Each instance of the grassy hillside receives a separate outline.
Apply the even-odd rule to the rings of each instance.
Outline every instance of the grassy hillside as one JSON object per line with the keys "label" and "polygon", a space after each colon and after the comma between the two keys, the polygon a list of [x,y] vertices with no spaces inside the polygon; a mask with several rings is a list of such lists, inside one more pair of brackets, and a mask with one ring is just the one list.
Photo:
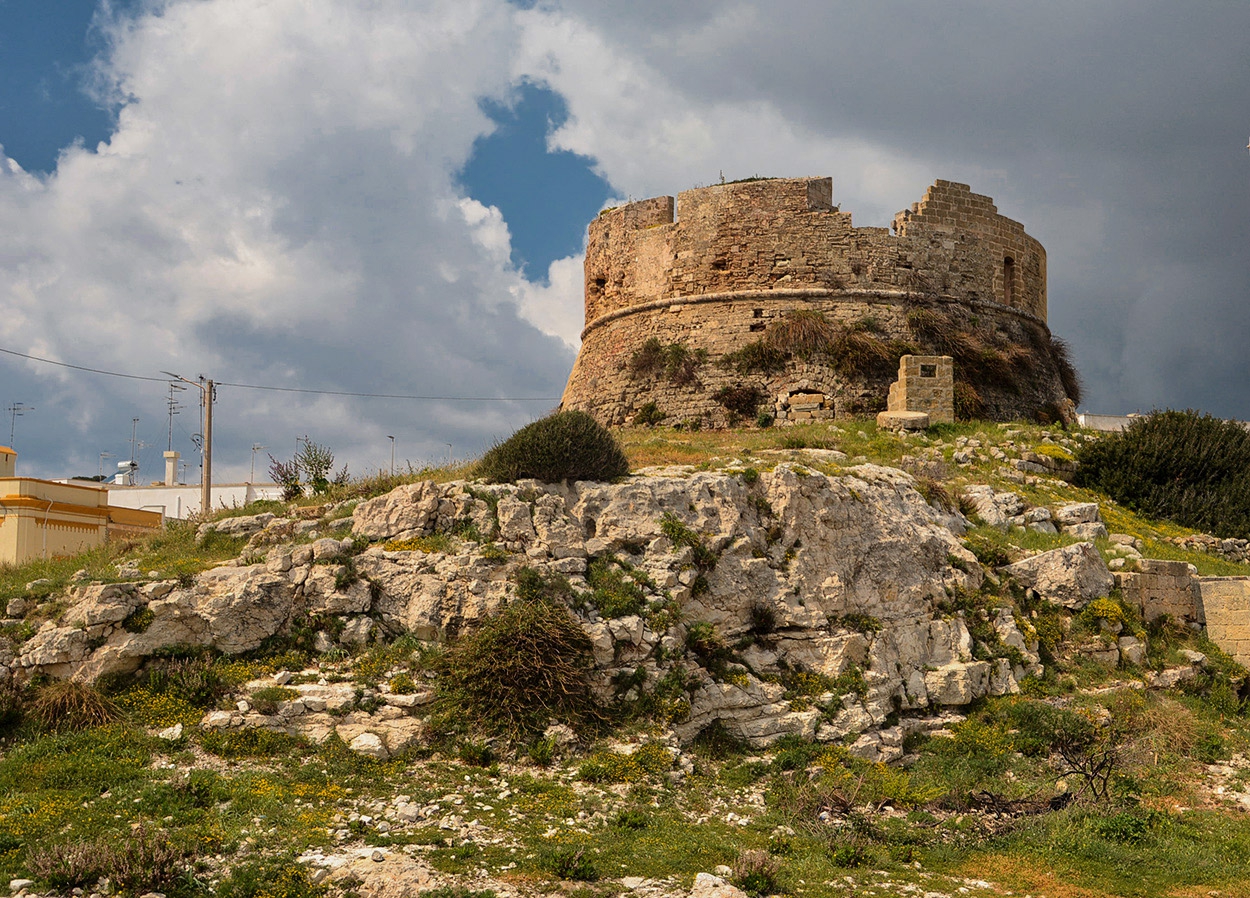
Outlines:
{"label": "grassy hillside", "polygon": [[[350,685],[356,709],[378,708],[385,694],[410,695],[439,683],[451,653],[408,636],[357,650],[316,651],[309,628],[242,657],[176,651],[138,675],[97,684],[102,695],[35,684],[0,687],[0,880],[24,877],[60,894],[97,889],[101,875],[131,894],[258,896],[368,895],[382,873],[397,879],[428,867],[419,889],[446,898],[566,893],[581,898],[630,893],[686,895],[695,873],[719,867],[752,896],[983,895],[1143,896],[1250,895],[1250,713],[1244,672],[1200,634],[1183,627],[1147,626],[1118,604],[1125,625],[1147,637],[1151,651],[1141,668],[1111,668],[1075,659],[1064,643],[1100,631],[1106,618],[1090,613],[1050,637],[1047,677],[1026,681],[1023,694],[983,701],[935,735],[910,738],[903,764],[889,767],[851,757],[844,748],[788,741],[754,753],[714,726],[689,745],[675,745],[664,725],[681,684],[669,684],[643,714],[605,715],[589,739],[564,745],[559,733],[519,744],[474,736],[454,708],[439,704],[421,746],[396,760],[370,761],[333,736],[321,745],[259,730],[207,730],[197,726],[206,711],[247,703],[279,709],[297,683]],[[1169,542],[1192,531],[1141,517],[1059,478],[1077,448],[1097,435],[1024,425],[958,424],[903,438],[865,421],[760,430],[684,432],[665,428],[627,430],[620,435],[632,468],[765,470],[786,459],[832,474],[866,462],[903,467],[930,500],[957,506],[964,486],[985,483],[1045,506],[1097,500],[1109,530],[1141,539],[1143,556],[1188,561],[1204,574],[1250,575],[1250,568]],[[0,601],[28,599],[32,608],[4,631],[19,642],[64,608],[63,589],[78,579],[121,580],[132,570],[182,580],[242,552],[244,540],[216,535],[198,544],[192,525],[175,524],[163,535],[78,556],[0,570]],[[461,478],[464,468],[344,485],[327,498],[300,500],[319,533],[336,532],[357,500],[419,477]],[[1073,541],[1068,536],[979,526],[968,534],[979,555],[1011,559]],[[1189,664],[1185,651],[1207,656],[1199,675],[1180,689],[1145,689],[1150,673]],[[786,697],[798,707],[829,686],[793,672]],[[1019,617],[1045,627],[1046,611],[1021,606]],[[970,599],[956,610],[976,619],[986,609]],[[343,859],[328,877],[316,857]],[[1098,543],[1109,559],[1118,553],[1109,540]]]}

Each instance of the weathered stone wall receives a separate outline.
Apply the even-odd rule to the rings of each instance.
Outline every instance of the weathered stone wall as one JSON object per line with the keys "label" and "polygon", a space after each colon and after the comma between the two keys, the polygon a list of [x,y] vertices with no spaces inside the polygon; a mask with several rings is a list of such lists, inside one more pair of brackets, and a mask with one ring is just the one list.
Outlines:
{"label": "weathered stone wall", "polygon": [[989,197],[972,193],[968,185],[938,179],[921,201],[896,216],[893,227],[902,238],[935,245],[931,263],[940,263],[942,248],[953,240],[974,237],[975,251],[969,255],[982,279],[988,272],[991,282],[988,296],[982,293],[981,298],[993,298],[1006,305],[1027,310],[1045,320],[1047,316],[1046,273],[1046,254],[1040,243],[1025,233],[1020,223],[1000,215]]}
{"label": "weathered stone wall", "polygon": [[[963,304],[888,291],[845,292],[768,290],[709,296],[680,297],[601,318],[597,326],[586,331],[561,406],[585,410],[612,427],[630,423],[641,408],[654,401],[669,423],[698,420],[705,426],[725,426],[730,416],[715,398],[718,390],[756,387],[765,398],[760,410],[789,421],[789,395],[813,391],[823,393],[830,416],[872,413],[885,408],[888,388],[897,373],[895,362],[866,377],[845,377],[827,365],[792,360],[783,371],[771,374],[740,374],[721,363],[723,356],[762,336],[767,324],[798,308],[820,310],[830,321],[847,325],[871,319],[884,340],[908,341],[921,351],[932,350],[908,328],[908,313],[918,308],[954,309],[975,320],[977,329],[1021,348],[1023,377],[1018,387],[982,391],[986,417],[1003,420],[1031,417],[1036,409],[1065,398],[1057,370],[1047,353],[1028,349],[1047,338],[1045,327],[1029,315],[992,303]],[[665,378],[640,376],[630,370],[630,358],[651,337],[666,344],[681,343],[690,353],[705,352],[708,359],[696,369],[694,381],[676,386]]]}
{"label": "weathered stone wall", "polygon": [[[1047,346],[1045,250],[1017,223],[998,214],[990,198],[972,193],[967,185],[938,180],[922,201],[895,217],[895,234],[884,228],[853,227],[851,217],[833,205],[830,178],[799,178],[718,185],[655,198],[605,211],[590,225],[585,267],[586,326],[581,350],[563,398],[562,407],[584,409],[609,424],[627,423],[640,408],[653,401],[670,420],[698,419],[717,426],[730,417],[712,396],[720,387],[760,389],[769,399],[761,408],[787,418],[787,395],[806,390],[825,394],[830,414],[881,410],[895,366],[846,378],[828,366],[792,362],[781,375],[743,377],[716,366],[717,359],[762,336],[769,322],[795,309],[814,308],[842,325],[870,322],[882,339],[901,341],[918,353],[944,354],[908,328],[907,314],[916,308],[957,309],[984,340],[1016,349],[1012,362],[1026,381],[982,396],[987,417],[1028,417],[1044,406],[1061,404],[1067,398]],[[696,381],[678,385],[631,376],[628,363],[633,353],[650,337],[708,355]]]}
{"label": "weathered stone wall", "polygon": [[1201,604],[1209,638],[1241,664],[1250,667],[1250,577],[1205,577],[1200,579]]}
{"label": "weathered stone wall", "polygon": [[832,206],[832,180],[828,178],[779,179],[708,187],[681,192],[675,208],[671,196],[648,199],[603,212],[590,226],[585,268],[588,328],[603,315],[660,299],[713,293],[813,287],[836,290],[903,290],[996,302],[1046,318],[1046,263],[1044,249],[1016,222],[998,214],[990,198],[972,193],[967,185],[938,180],[926,193],[924,199],[895,218],[896,237],[885,228],[853,227],[851,215]]}
{"label": "weathered stone wall", "polygon": [[1188,564],[1182,561],[1170,561],[1148,559],[1139,561],[1140,571],[1117,573],[1116,580],[1123,590],[1125,600],[1139,608],[1144,620],[1151,621],[1165,614],[1178,622],[1193,621],[1201,622],[1201,605],[1198,583]]}

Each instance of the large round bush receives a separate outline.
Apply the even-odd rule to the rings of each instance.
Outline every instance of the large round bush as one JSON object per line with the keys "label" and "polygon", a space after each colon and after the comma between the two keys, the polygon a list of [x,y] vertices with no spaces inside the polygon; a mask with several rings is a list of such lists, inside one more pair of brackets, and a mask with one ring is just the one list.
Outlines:
{"label": "large round bush", "polygon": [[524,478],[533,478],[549,483],[582,480],[607,481],[626,475],[629,469],[628,459],[613,435],[589,415],[580,411],[563,411],[531,423],[488,451],[478,465],[476,474],[491,483],[512,482]]}
{"label": "large round bush", "polygon": [[1107,436],[1082,448],[1078,455],[1077,484],[1101,491],[1125,506],[1152,517],[1163,518],[1223,537],[1250,537],[1250,434],[1241,424],[1190,411],[1167,410],[1134,420],[1125,431]]}

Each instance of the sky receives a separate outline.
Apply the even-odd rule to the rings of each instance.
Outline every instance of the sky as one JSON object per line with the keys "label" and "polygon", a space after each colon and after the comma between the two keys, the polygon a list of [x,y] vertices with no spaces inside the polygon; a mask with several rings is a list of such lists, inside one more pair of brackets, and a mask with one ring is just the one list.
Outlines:
{"label": "sky", "polygon": [[144,481],[162,476],[161,454],[172,442],[197,482],[198,388],[179,393],[171,432],[166,372],[216,380],[214,480],[263,479],[269,455],[289,460],[304,437],[329,447],[354,475],[396,467],[471,457],[556,405],[575,356],[582,319],[582,256],[587,222],[604,206],[747,176],[832,176],[835,201],[861,225],[884,226],[938,177],[970,183],[1048,249],[1050,329],[1069,343],[1086,384],[1082,410],[1114,414],[1172,406],[1249,419],[1250,206],[1250,3],[1159,0],[911,0],[632,0],[405,0],[0,0],[0,403],[0,441],[19,450],[19,474],[48,477],[94,474],[130,457],[133,433]]}

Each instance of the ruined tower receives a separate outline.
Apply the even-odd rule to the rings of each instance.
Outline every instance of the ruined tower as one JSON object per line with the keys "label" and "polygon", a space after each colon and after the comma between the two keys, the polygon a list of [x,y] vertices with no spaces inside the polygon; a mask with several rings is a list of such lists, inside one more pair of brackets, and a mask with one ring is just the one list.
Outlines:
{"label": "ruined tower", "polygon": [[562,407],[583,409],[610,426],[639,421],[712,425],[770,419],[785,421],[868,413],[882,409],[902,354],[946,354],[955,358],[956,406],[962,416],[1002,419],[1052,417],[1069,410],[1078,388],[1075,374],[1047,327],[1046,250],[1019,223],[998,214],[990,198],[973,193],[967,185],[938,180],[913,207],[896,215],[891,228],[853,227],[850,214],[833,205],[831,178],[753,180],[700,188],[604,210],[590,226],[585,266],[585,326],[582,347],[563,396]]}

